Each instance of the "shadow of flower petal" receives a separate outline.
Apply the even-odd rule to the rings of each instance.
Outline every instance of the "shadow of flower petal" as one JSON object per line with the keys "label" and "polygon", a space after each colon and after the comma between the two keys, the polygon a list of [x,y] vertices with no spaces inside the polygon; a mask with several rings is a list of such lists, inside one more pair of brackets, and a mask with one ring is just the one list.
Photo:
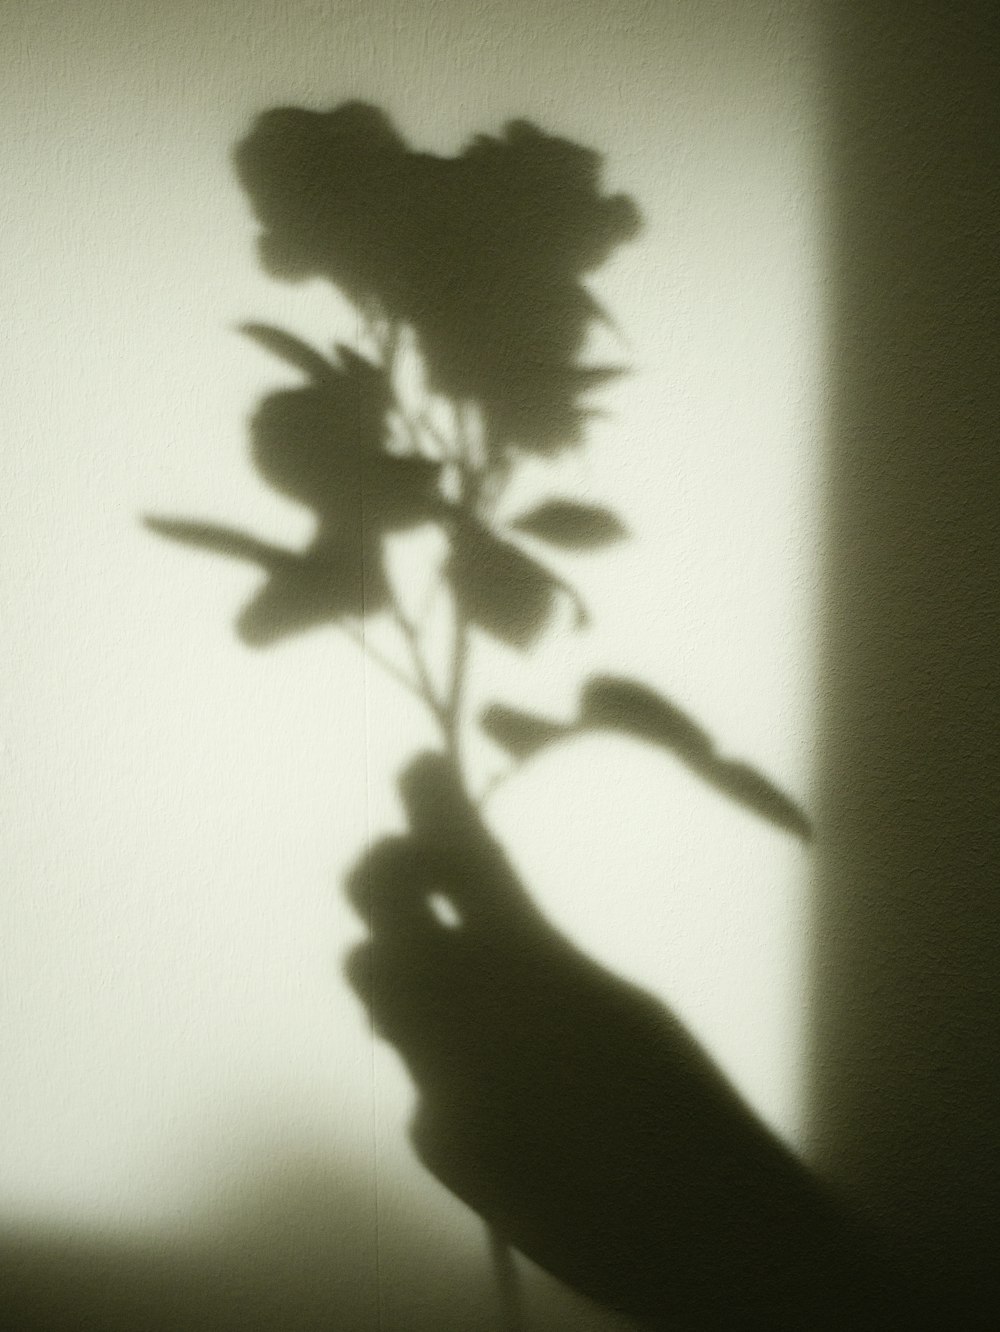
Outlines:
{"label": "shadow of flower petal", "polygon": [[599,154],[519,120],[498,136],[479,135],[454,159],[412,151],[379,109],[350,101],[323,113],[287,107],[262,116],[235,152],[236,168],[264,230],[261,246],[270,271],[291,278],[325,276],[362,308],[377,308],[391,320],[411,326],[426,358],[429,387],[453,399],[478,403],[484,416],[488,446],[551,453],[579,442],[587,413],[578,398],[610,375],[606,369],[581,367],[578,360],[591,322],[605,316],[581,280],[639,230],[639,213],[630,199],[601,193]]}

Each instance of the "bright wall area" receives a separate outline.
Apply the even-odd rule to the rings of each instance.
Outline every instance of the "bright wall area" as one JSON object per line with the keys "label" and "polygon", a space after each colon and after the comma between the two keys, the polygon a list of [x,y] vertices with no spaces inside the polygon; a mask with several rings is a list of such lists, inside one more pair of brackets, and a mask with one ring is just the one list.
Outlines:
{"label": "bright wall area", "polygon": [[[518,116],[604,152],[607,188],[634,196],[646,226],[594,280],[622,333],[604,335],[635,371],[607,392],[587,450],[560,465],[559,482],[624,514],[633,538],[612,552],[566,563],[593,610],[592,631],[558,635],[525,660],[485,659],[476,683],[482,697],[566,709],[581,677],[597,667],[640,676],[703,721],[726,751],[753,762],[808,804],[812,766],[822,323],[814,41],[804,3],[416,3],[412,0],[148,4],[9,0],[0,23],[4,51],[3,393],[0,397],[0,696],[3,989],[0,1205],[14,1242],[59,1243],[67,1271],[113,1271],[117,1253],[171,1289],[164,1254],[184,1254],[193,1291],[207,1251],[231,1268],[234,1300],[284,1290],[286,1326],[319,1326],[333,1308],[346,1326],[470,1328],[489,1306],[491,1277],[478,1223],[420,1171],[405,1141],[408,1084],[393,1054],[377,1045],[338,968],[360,928],[340,899],[339,880],[369,839],[399,823],[392,778],[429,735],[407,701],[366,672],[354,646],[325,631],[259,655],[238,643],[231,625],[255,575],[154,541],[138,521],[148,511],[205,515],[299,541],[307,519],[259,483],[246,456],[246,416],[285,372],[233,330],[250,317],[320,340],[352,333],[347,311],[323,285],[281,286],[257,266],[253,222],[228,157],[258,111],[289,102],[322,108],[354,96],[384,106],[411,142],[444,154]],[[809,859],[796,843],[710,794],[669,758],[599,740],[543,762],[496,797],[489,814],[551,917],[599,960],[656,992],[687,1020],[763,1115],[794,1141],[800,1131]],[[532,1289],[542,1326],[612,1326],[540,1282]]]}

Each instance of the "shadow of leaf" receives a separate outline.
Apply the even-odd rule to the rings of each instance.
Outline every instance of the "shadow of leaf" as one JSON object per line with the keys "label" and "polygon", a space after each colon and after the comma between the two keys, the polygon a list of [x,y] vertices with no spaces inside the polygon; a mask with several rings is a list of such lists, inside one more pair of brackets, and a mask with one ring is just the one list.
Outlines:
{"label": "shadow of leaf", "polygon": [[714,751],[713,741],[703,728],[672,702],[645,686],[623,677],[594,677],[585,685],[581,697],[581,724],[591,729],[615,729],[667,748],[689,763],[701,763],[710,758]]}
{"label": "shadow of leaf", "polygon": [[525,649],[540,635],[553,613],[559,592],[565,594],[575,607],[577,626],[586,622],[586,614],[577,594],[561,579],[513,544],[497,537],[479,523],[463,522],[456,527],[447,573],[460,611],[470,622],[511,646]]}
{"label": "shadow of leaf", "polygon": [[708,784],[759,816],[807,841],[812,837],[811,824],[799,806],[759,771],[743,762],[729,760],[719,755],[710,736],[702,727],[675,705],[644,685],[619,677],[597,677],[589,682],[582,695],[581,719],[586,726],[617,729],[671,750]]}
{"label": "shadow of leaf", "polygon": [[253,322],[248,322],[240,326],[240,331],[279,358],[305,373],[309,378],[321,383],[334,381],[340,373],[339,367],[308,344],[284,330],[274,326]]}
{"label": "shadow of leaf", "polygon": [[195,520],[162,518],[150,515],[143,519],[144,527],[168,539],[216,554],[256,564],[268,570],[274,570],[284,562],[297,558],[292,551],[263,541],[239,529]]}
{"label": "shadow of leaf", "polygon": [[308,375],[308,384],[265,396],[251,423],[252,454],[259,472],[276,490],[312,510],[316,518],[316,538],[306,550],[297,552],[274,546],[237,529],[189,520],[148,518],[147,527],[165,537],[228,557],[253,562],[268,571],[269,579],[242,611],[236,624],[242,640],[262,647],[320,624],[378,612],[392,600],[384,568],[382,537],[448,516],[439,492],[441,465],[424,458],[386,453],[386,417],[392,394],[385,370],[342,345],[329,360],[299,338],[266,324],[249,324],[242,330],[265,348]]}
{"label": "shadow of leaf", "polygon": [[480,720],[483,729],[489,737],[515,758],[525,760],[547,746],[576,732],[577,726],[569,726],[501,704],[494,704],[484,711]]}
{"label": "shadow of leaf", "polygon": [[363,543],[343,543],[313,547],[302,556],[274,571],[270,579],[243,609],[237,621],[237,631],[247,645],[262,647],[325,623],[334,623],[347,616],[370,616],[389,605],[389,592],[377,550],[369,552]]}
{"label": "shadow of leaf", "polygon": [[627,535],[627,530],[614,513],[604,507],[588,505],[565,500],[553,500],[542,504],[516,520],[511,526],[516,530],[541,539],[555,545],[571,549],[584,549],[600,547],[621,539]]}
{"label": "shadow of leaf", "polygon": [[385,450],[386,416],[392,397],[386,371],[341,345],[337,349],[338,361],[327,361],[301,340],[269,326],[251,325],[247,330],[254,339],[311,376],[309,385],[276,392],[264,398],[251,423],[252,456],[260,474],[277,490],[313,510],[318,520],[320,537],[362,524],[371,535],[411,527],[439,515],[439,464],[423,458],[390,456]]}
{"label": "shadow of leaf", "polygon": [[642,684],[620,677],[593,677],[582,690],[578,720],[567,725],[499,704],[486,708],[479,721],[487,735],[515,758],[523,761],[560,740],[589,731],[613,730],[669,750],[712,788],[762,818],[808,842],[812,837],[812,826],[802,809],[757,769],[748,764],[720,757],[709,734],[675,704]]}
{"label": "shadow of leaf", "polygon": [[250,646],[267,646],[293,634],[349,616],[371,615],[389,604],[389,592],[377,547],[370,550],[363,540],[316,543],[300,554],[268,543],[236,529],[195,521],[147,517],[144,525],[161,536],[202,550],[253,563],[265,569],[270,577],[245,606],[236,621],[240,638]]}

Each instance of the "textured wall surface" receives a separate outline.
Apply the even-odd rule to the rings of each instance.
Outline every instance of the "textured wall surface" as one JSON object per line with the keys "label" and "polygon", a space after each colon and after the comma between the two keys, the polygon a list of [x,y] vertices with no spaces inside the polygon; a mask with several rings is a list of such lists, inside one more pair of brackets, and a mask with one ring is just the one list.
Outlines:
{"label": "textured wall surface", "polygon": [[829,38],[833,296],[824,666],[821,681],[823,774],[819,806],[828,844],[819,879],[814,961],[812,1136],[819,1158],[934,1270],[952,1278],[973,1307],[955,1323],[992,1326],[997,1308],[996,1221],[1000,1190],[997,1142],[1000,913],[996,867],[1000,772],[996,614],[1000,560],[997,451],[1000,265],[997,241],[1000,43],[990,5],[889,5],[830,7]]}
{"label": "textured wall surface", "polygon": [[[246,416],[284,371],[233,331],[245,318],[268,320],[318,340],[353,336],[352,315],[326,286],[278,284],[257,265],[254,224],[228,155],[261,109],[362,98],[383,106],[413,143],[443,154],[519,115],[603,152],[606,185],[636,198],[645,228],[593,281],[622,331],[600,335],[635,371],[608,390],[586,452],[559,465],[558,484],[619,509],[633,537],[614,552],[566,564],[594,612],[588,634],[558,633],[530,658],[484,657],[480,696],[564,709],[584,672],[601,667],[642,676],[704,721],[725,751],[758,764],[818,812],[816,858],[695,785],[678,764],[608,741],[540,765],[497,796],[489,815],[551,918],[590,954],[672,1004],[763,1114],[894,1228],[987,1285],[994,1172],[996,905],[987,835],[997,808],[991,473],[995,429],[990,50],[979,15],[864,18],[861,6],[784,3],[312,3],[9,3],[3,13],[5,151],[1,437],[0,844],[5,875],[0,1202],[20,1288],[73,1310],[94,1300],[109,1326],[246,1326],[250,1309],[269,1327],[491,1328],[496,1300],[480,1223],[420,1170],[406,1141],[409,1083],[343,983],[339,963],[358,933],[339,882],[368,839],[400,823],[393,776],[430,734],[410,705],[330,632],[252,655],[231,630],[255,576],[154,542],[138,521],[150,509],[230,519],[284,540],[304,538],[307,517],[263,487],[247,461]],[[532,1325],[604,1328],[615,1323],[528,1272]]]}

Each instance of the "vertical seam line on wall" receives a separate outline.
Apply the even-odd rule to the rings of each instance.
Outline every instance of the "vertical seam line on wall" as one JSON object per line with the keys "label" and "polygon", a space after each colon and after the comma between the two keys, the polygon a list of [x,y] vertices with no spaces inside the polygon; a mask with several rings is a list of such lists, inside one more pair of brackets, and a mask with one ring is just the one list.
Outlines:
{"label": "vertical seam line on wall", "polygon": [[[371,945],[369,954],[371,997],[369,1009],[370,1069],[373,1169],[374,1249],[376,1326],[380,1330],[383,1326],[382,1309],[380,1183],[377,1099],[377,1055],[374,1011],[375,989],[375,948]],[[363,480],[359,489],[362,614],[360,627],[362,651],[362,704],[364,720],[364,750],[365,836],[366,852],[370,852],[372,842],[371,795],[371,734],[369,696],[369,661],[367,645],[367,597],[368,579],[365,519],[365,494]],[[369,940],[374,941],[373,929],[372,894],[368,892],[367,923]],[[360,356],[361,342],[360,315],[356,313],[355,350]],[[356,429],[360,435],[360,405],[355,401]]]}

